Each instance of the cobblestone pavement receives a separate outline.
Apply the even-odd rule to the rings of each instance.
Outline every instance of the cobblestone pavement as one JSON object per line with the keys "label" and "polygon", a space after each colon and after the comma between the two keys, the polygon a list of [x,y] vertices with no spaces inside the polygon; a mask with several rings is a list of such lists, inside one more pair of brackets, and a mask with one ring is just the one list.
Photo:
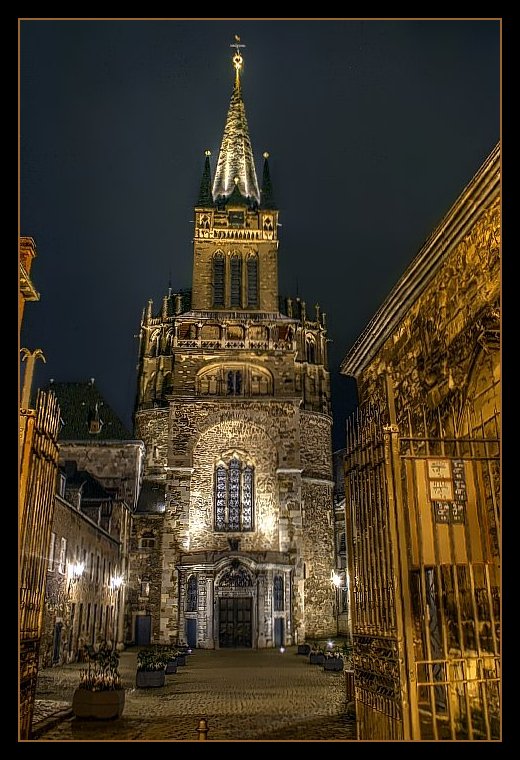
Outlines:
{"label": "cobblestone pavement", "polygon": [[[344,673],[326,672],[319,666],[311,666],[306,657],[296,655],[296,648],[288,648],[283,654],[276,650],[195,650],[184,667],[179,667],[177,673],[166,677],[166,685],[158,689],[135,689],[136,649],[122,652],[120,670],[126,690],[126,698],[123,716],[117,721],[87,721],[70,718],[40,735],[38,741],[67,741],[76,740],[197,741],[196,728],[201,717],[207,718],[209,730],[208,741],[258,740],[295,741],[351,740],[355,738],[355,721],[345,715],[345,688]],[[42,671],[39,676],[37,699],[67,701],[70,705],[82,665],[74,664]]]}

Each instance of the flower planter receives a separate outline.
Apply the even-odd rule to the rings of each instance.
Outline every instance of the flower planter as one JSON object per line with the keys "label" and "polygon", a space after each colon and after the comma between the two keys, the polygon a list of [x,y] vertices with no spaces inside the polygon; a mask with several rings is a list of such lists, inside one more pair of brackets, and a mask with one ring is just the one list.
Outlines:
{"label": "flower planter", "polygon": [[188,656],[184,653],[180,654],[178,654],[176,660],[177,658],[177,666],[185,666],[186,664],[186,656]]}
{"label": "flower planter", "polygon": [[177,672],[177,658],[168,661],[166,665],[166,669],[165,671],[166,675],[171,674],[173,674]]}
{"label": "flower planter", "polygon": [[150,671],[137,671],[136,676],[136,688],[155,688],[164,686],[165,682],[165,671],[164,670]]}
{"label": "flower planter", "polygon": [[332,658],[325,658],[323,665],[323,669],[326,671],[343,671],[344,666],[344,662],[342,657],[334,657]]}
{"label": "flower planter", "polygon": [[103,720],[107,720],[116,719],[120,717],[123,711],[125,702],[125,693],[124,689],[100,691],[91,691],[87,689],[77,688],[73,695],[72,710],[77,718]]}
{"label": "flower planter", "polygon": [[311,646],[308,644],[300,644],[299,646],[298,644],[297,654],[300,655],[305,655],[305,656],[309,655],[309,654],[311,650]]}
{"label": "flower planter", "polygon": [[312,653],[312,651],[309,655],[309,660],[310,664],[322,665],[324,663],[325,659],[325,655],[322,653]]}

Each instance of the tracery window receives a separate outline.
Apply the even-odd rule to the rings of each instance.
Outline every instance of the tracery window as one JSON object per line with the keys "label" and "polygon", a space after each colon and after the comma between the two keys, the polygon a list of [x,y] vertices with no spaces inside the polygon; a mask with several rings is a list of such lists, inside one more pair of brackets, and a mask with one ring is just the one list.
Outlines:
{"label": "tracery window", "polygon": [[316,363],[316,345],[313,339],[307,338],[306,345],[306,358],[308,363]]}
{"label": "tracery window", "polygon": [[275,575],[273,582],[273,593],[274,611],[284,611],[284,581],[283,576],[279,575]]}
{"label": "tracery window", "polygon": [[247,262],[247,299],[248,307],[258,307],[258,261],[256,256],[251,256]]}
{"label": "tracery window", "polygon": [[186,612],[197,612],[197,596],[198,592],[197,583],[197,579],[195,575],[191,575],[188,579],[187,588],[187,601]]}
{"label": "tracery window", "polygon": [[230,303],[231,307],[240,308],[241,306],[241,296],[242,274],[242,260],[239,254],[234,254],[231,259],[230,284]]}
{"label": "tracery window", "polygon": [[242,372],[239,370],[230,370],[227,374],[227,395],[237,396],[242,394]]}
{"label": "tracery window", "polygon": [[221,307],[225,306],[225,261],[223,253],[217,252],[213,258],[213,303],[214,307]]}
{"label": "tracery window", "polygon": [[215,471],[215,531],[248,531],[253,530],[254,518],[254,471],[253,467],[242,462],[234,455],[227,464],[219,464]]}

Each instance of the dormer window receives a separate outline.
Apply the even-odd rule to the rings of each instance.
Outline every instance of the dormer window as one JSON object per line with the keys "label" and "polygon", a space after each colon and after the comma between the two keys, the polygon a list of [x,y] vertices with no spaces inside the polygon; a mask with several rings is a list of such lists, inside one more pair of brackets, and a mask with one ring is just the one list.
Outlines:
{"label": "dormer window", "polygon": [[97,402],[96,403],[94,409],[89,411],[88,422],[88,428],[90,434],[99,434],[103,425],[103,421],[100,417],[99,410],[99,406]]}

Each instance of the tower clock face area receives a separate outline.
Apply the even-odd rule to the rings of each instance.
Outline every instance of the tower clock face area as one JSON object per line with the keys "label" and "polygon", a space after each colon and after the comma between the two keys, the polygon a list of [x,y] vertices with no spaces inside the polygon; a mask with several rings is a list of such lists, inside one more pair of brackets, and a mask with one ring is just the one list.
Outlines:
{"label": "tower clock face area", "polygon": [[231,227],[244,227],[244,211],[229,211],[228,215],[229,223]]}

